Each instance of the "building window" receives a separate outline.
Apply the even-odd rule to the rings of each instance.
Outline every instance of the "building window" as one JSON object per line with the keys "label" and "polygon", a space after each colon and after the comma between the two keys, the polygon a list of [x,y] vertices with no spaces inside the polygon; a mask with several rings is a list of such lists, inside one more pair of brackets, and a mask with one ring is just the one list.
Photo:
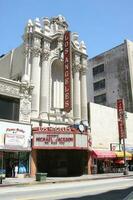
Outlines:
{"label": "building window", "polygon": [[96,81],[93,85],[94,89],[94,91],[101,89],[105,89],[105,79],[101,80],[97,82]]}
{"label": "building window", "polygon": [[1,119],[5,119],[19,121],[19,108],[20,102],[19,104],[19,99],[6,97],[4,96],[0,96],[0,117]]}
{"label": "building window", "polygon": [[97,76],[96,75],[101,73],[104,72],[104,64],[100,64],[102,65],[99,65],[93,68],[93,76]]}
{"label": "building window", "polygon": [[102,94],[100,95],[94,96],[94,102],[96,103],[105,105],[106,101],[106,94]]}

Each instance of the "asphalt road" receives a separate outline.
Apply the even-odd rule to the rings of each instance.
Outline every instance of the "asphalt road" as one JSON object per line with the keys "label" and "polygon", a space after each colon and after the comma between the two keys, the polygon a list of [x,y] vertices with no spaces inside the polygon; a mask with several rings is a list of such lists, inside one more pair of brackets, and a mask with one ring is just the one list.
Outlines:
{"label": "asphalt road", "polygon": [[94,180],[84,181],[65,183],[45,184],[26,186],[19,186],[1,187],[0,190],[0,200],[59,200],[63,199],[68,200],[123,200],[127,195],[133,191],[133,177],[120,177],[122,178],[118,178],[99,180]]}

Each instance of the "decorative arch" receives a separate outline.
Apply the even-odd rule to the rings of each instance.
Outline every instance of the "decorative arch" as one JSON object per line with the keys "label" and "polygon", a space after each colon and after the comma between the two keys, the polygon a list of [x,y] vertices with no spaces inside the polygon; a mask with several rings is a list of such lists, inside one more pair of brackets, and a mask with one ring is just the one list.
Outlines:
{"label": "decorative arch", "polygon": [[52,63],[51,64],[51,105],[53,109],[63,109],[64,107],[64,72],[63,63],[62,61],[58,59],[54,59]]}

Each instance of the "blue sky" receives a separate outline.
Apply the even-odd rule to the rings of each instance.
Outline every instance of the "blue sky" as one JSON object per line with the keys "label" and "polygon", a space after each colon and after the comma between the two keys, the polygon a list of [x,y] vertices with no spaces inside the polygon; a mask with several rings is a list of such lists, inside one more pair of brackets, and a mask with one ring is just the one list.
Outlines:
{"label": "blue sky", "polygon": [[37,17],[41,18],[44,17],[49,17],[56,16],[60,14],[65,17],[69,25],[69,29],[73,32],[78,32],[79,36],[79,41],[84,40],[87,47],[87,50],[89,57],[92,57],[116,46],[123,42],[125,38],[126,39],[133,40],[133,0],[0,0],[0,50],[0,55],[6,53],[12,49],[18,47],[22,42],[22,38],[24,27],[29,19],[34,19]]}

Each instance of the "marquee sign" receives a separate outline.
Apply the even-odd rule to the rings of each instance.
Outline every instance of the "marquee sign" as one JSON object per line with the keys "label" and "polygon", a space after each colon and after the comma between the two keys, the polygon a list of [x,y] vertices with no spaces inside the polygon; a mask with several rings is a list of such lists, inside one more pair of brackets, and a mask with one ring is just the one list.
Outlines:
{"label": "marquee sign", "polygon": [[70,41],[71,43],[70,36],[70,31],[66,31],[64,35],[64,109],[66,112],[70,112],[71,108],[71,46]]}
{"label": "marquee sign", "polygon": [[78,134],[66,132],[62,133],[54,132],[51,131],[51,134],[50,132],[33,131],[33,146],[32,144],[33,149],[88,149],[88,134],[84,134],[78,133]]}
{"label": "marquee sign", "polygon": [[35,133],[34,136],[34,146],[37,147],[50,147],[54,146],[59,147],[72,147],[74,144],[74,135],[72,134],[53,134]]}
{"label": "marquee sign", "polygon": [[125,118],[124,113],[125,115],[124,111],[125,112],[124,100],[122,99],[118,99],[117,102],[117,108],[118,122],[119,137],[121,140],[122,138],[126,138],[126,131],[125,122]]}

